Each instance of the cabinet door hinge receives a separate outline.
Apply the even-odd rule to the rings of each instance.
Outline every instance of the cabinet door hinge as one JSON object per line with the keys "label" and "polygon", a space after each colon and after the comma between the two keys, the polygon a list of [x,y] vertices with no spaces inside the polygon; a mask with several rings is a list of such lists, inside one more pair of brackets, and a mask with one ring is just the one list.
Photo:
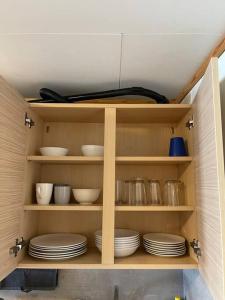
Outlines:
{"label": "cabinet door hinge", "polygon": [[189,130],[194,127],[195,123],[194,125],[194,117],[193,116],[186,122],[186,126]]}
{"label": "cabinet door hinge", "polygon": [[9,252],[10,254],[15,256],[15,257],[17,256],[19,251],[21,251],[27,244],[27,240],[26,242],[22,236],[19,240],[19,238],[16,239],[15,244],[14,246],[9,249]]}
{"label": "cabinet door hinge", "polygon": [[24,122],[26,127],[27,126],[30,128],[35,125],[35,122],[29,117],[27,113],[25,113],[25,122]]}
{"label": "cabinet door hinge", "polygon": [[190,241],[190,245],[193,249],[195,254],[196,254],[196,255],[198,259],[201,255],[201,252],[200,243],[197,239],[193,239],[193,240],[191,243]]}

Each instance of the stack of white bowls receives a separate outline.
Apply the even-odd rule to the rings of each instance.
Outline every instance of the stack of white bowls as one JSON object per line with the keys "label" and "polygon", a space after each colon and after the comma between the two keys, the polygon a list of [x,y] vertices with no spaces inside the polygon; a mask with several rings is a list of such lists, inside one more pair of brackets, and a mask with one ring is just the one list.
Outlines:
{"label": "stack of white bowls", "polygon": [[164,233],[148,233],[143,236],[143,241],[144,247],[146,251],[147,252],[154,255],[165,257],[175,257],[184,255],[186,252],[185,240],[182,236]]}
{"label": "stack of white bowls", "polygon": [[36,258],[52,260],[62,260],[72,258],[84,254],[87,250],[87,239],[84,235],[65,233],[58,233],[60,234],[54,233],[56,234],[48,234],[42,235],[35,237],[30,240],[29,249],[29,255]]}
{"label": "stack of white bowls", "polygon": [[[139,232],[131,230],[125,229],[115,229],[114,242],[114,256],[117,257],[125,257],[131,255],[136,252],[140,245],[140,236]],[[99,250],[101,253],[102,247],[102,230],[99,230],[95,232],[95,242],[96,246]]]}

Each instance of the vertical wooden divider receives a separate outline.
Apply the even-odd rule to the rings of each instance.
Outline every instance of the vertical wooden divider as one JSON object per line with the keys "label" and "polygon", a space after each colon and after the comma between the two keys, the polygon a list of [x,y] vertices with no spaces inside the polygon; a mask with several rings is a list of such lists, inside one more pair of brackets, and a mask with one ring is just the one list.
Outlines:
{"label": "vertical wooden divider", "polygon": [[115,160],[116,138],[116,108],[105,108],[105,116],[104,139],[104,165],[103,188],[103,205],[102,228],[102,264],[114,264],[114,235],[115,213]]}

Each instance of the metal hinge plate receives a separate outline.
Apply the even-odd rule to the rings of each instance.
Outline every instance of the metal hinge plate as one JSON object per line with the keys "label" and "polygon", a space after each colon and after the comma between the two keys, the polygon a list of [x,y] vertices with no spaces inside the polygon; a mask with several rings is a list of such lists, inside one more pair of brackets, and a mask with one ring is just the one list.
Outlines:
{"label": "metal hinge plate", "polygon": [[35,122],[29,117],[27,113],[25,113],[25,123],[24,121],[25,126],[28,126],[30,128],[35,125]]}
{"label": "metal hinge plate", "polygon": [[194,117],[193,116],[186,122],[186,126],[189,130],[194,127],[195,123],[194,125]]}
{"label": "metal hinge plate", "polygon": [[192,243],[191,241],[190,244],[190,245],[193,249],[195,254],[196,254],[196,255],[198,259],[201,255],[201,250],[200,243],[197,239],[193,239]]}
{"label": "metal hinge plate", "polygon": [[14,255],[15,257],[19,254],[17,253],[22,250],[27,244],[27,243],[22,236],[20,239],[16,239],[15,244],[15,246],[11,247],[9,250],[10,255]]}

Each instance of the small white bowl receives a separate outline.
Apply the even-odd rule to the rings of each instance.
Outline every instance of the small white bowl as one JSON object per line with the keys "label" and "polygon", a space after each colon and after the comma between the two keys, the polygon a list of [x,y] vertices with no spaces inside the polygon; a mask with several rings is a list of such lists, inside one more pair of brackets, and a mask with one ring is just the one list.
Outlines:
{"label": "small white bowl", "polygon": [[81,148],[81,150],[84,156],[103,156],[104,154],[104,146],[98,145],[82,145]]}
{"label": "small white bowl", "polygon": [[95,202],[98,198],[100,194],[101,189],[74,189],[72,190],[75,200],[81,204],[85,205],[89,205]]}
{"label": "small white bowl", "polygon": [[65,148],[57,147],[43,147],[41,148],[40,149],[40,153],[45,156],[66,156],[68,153],[69,149]]}

